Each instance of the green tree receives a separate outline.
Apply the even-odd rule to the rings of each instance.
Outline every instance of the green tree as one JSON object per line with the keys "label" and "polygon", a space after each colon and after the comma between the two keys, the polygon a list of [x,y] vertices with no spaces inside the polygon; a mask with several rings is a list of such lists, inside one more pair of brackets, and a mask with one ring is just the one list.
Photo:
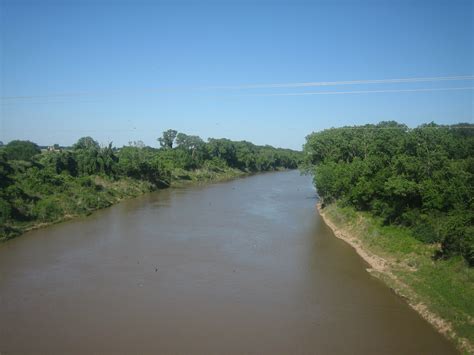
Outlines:
{"label": "green tree", "polygon": [[75,150],[98,150],[100,147],[99,143],[89,136],[85,137],[83,137],[78,140],[73,146],[74,151]]}
{"label": "green tree", "polygon": [[174,142],[178,132],[176,130],[170,129],[162,133],[162,137],[158,138],[159,143],[161,148],[166,149],[172,149],[173,147]]}
{"label": "green tree", "polygon": [[412,129],[394,122],[383,122],[374,125],[334,128],[307,135],[304,148],[305,166],[306,171],[313,172],[315,185],[324,202],[337,200],[382,217],[386,223],[398,224],[410,227],[417,239],[430,243],[442,241],[442,252],[446,255],[462,255],[470,262],[474,245],[471,228],[474,221],[471,214],[474,192],[474,125],[465,124],[447,127],[431,123]]}
{"label": "green tree", "polygon": [[195,167],[199,167],[202,163],[206,157],[207,153],[205,146],[205,142],[198,136],[187,135],[183,133],[178,133],[176,137],[176,144],[177,148],[186,151],[191,157],[193,161]]}
{"label": "green tree", "polygon": [[36,155],[41,153],[41,151],[37,144],[30,141],[14,140],[10,142],[3,148],[9,160],[23,160],[27,161]]}
{"label": "green tree", "polygon": [[78,166],[75,155],[71,152],[67,151],[62,151],[60,152],[49,152],[43,155],[39,161],[45,168],[50,170],[57,174],[62,174],[60,173],[66,172],[72,176],[77,176],[78,170]]}
{"label": "green tree", "polygon": [[229,166],[234,167],[237,165],[236,152],[236,148],[235,143],[228,139],[216,139],[210,138],[208,141],[207,148],[210,156],[225,160]]}

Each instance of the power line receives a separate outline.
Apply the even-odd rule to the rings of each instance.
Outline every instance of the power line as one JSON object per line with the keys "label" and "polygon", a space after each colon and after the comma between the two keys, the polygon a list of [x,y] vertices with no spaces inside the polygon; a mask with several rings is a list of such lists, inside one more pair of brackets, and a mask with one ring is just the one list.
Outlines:
{"label": "power line", "polygon": [[409,83],[432,82],[459,81],[474,80],[474,75],[466,75],[462,76],[423,77],[408,78],[388,79],[355,80],[349,81],[308,82],[290,83],[279,83],[257,84],[226,86],[196,86],[166,87],[145,89],[134,91],[122,91],[118,90],[112,91],[67,92],[43,95],[7,96],[1,96],[0,100],[4,101],[17,100],[72,97],[110,95],[137,93],[151,93],[164,92],[187,91],[229,90],[269,89],[288,88],[322,87],[329,86],[355,85],[374,84],[392,84]]}
{"label": "power line", "polygon": [[410,92],[417,92],[440,91],[473,90],[474,87],[452,87],[450,88],[430,88],[408,89],[398,89],[376,90],[365,90],[343,91],[329,91],[313,92],[291,93],[285,93],[263,94],[256,94],[244,95],[247,96],[300,96],[323,95],[336,95],[357,94],[380,93]]}
{"label": "power line", "polygon": [[268,84],[259,84],[236,86],[215,86],[203,87],[203,89],[247,89],[270,88],[302,87],[334,86],[345,85],[377,84],[398,83],[406,83],[429,82],[449,81],[472,80],[474,79],[474,75],[468,75],[466,76],[456,76],[434,77],[403,78],[395,79],[383,79],[365,80],[343,81],[317,82],[284,83]]}

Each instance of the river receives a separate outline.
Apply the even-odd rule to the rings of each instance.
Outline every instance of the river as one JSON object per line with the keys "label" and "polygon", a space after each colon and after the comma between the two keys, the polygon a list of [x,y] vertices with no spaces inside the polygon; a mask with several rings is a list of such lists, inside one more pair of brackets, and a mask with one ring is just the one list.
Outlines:
{"label": "river", "polygon": [[89,216],[31,232],[0,246],[0,353],[116,353],[214,354],[455,354],[454,347],[387,287],[366,272],[367,264],[344,242],[334,237],[315,210],[315,194],[310,178],[291,171],[257,175],[224,183],[163,190],[121,203]]}

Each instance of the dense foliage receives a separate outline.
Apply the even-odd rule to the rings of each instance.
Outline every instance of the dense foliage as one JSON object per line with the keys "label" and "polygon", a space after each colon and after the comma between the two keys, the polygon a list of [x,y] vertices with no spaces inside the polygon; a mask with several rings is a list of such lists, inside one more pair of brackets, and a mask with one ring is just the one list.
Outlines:
{"label": "dense foliage", "polygon": [[248,142],[236,142],[225,139],[211,139],[207,142],[196,136],[192,136],[169,129],[158,139],[161,148],[157,149],[146,146],[140,141],[118,149],[111,144],[102,147],[92,137],[82,137],[71,148],[61,149],[56,145],[42,152],[36,144],[28,141],[13,141],[0,148],[0,239],[14,236],[26,229],[39,223],[45,223],[61,220],[66,216],[87,213],[96,209],[108,206],[124,197],[137,195],[145,191],[169,186],[173,180],[209,179],[219,174],[225,174],[238,169],[239,172],[254,172],[274,170],[280,168],[296,168],[301,156],[301,152],[264,146],[257,146]]}
{"label": "dense foliage", "polygon": [[314,173],[314,179],[318,192],[324,203],[331,202],[335,200],[381,217],[386,224],[394,224],[409,227],[416,238],[427,243],[441,243],[441,256],[462,255],[470,265],[474,265],[474,193],[474,124],[461,124],[453,126],[442,126],[434,124],[426,124],[413,129],[395,122],[382,122],[374,125],[334,128],[310,134],[304,147],[306,170]]}
{"label": "dense foliage", "polygon": [[31,159],[32,157],[41,152],[40,148],[35,143],[28,141],[15,140],[8,143],[3,149],[8,159],[15,160],[24,160],[26,161]]}

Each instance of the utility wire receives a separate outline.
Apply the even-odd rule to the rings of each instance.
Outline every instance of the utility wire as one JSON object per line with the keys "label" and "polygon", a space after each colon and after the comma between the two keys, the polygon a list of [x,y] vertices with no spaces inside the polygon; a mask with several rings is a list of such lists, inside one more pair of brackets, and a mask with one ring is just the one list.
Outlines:
{"label": "utility wire", "polygon": [[247,89],[270,88],[302,87],[334,86],[345,85],[377,84],[398,83],[406,83],[429,82],[449,81],[470,80],[474,79],[474,75],[468,75],[466,76],[457,76],[435,77],[404,78],[396,79],[386,79],[366,80],[344,81],[316,82],[287,83],[265,84],[260,84],[237,86],[215,86],[203,87],[203,89]]}
{"label": "utility wire", "polygon": [[376,90],[365,90],[343,91],[330,91],[312,92],[290,93],[259,94],[245,95],[243,96],[299,96],[322,95],[335,95],[358,94],[381,93],[409,92],[417,92],[440,91],[445,91],[468,90],[473,90],[474,87],[449,87],[447,88],[429,88],[407,89],[398,89]]}
{"label": "utility wire", "polygon": [[389,79],[364,80],[344,81],[314,82],[284,83],[239,85],[231,86],[202,86],[194,87],[190,86],[174,87],[168,87],[144,89],[135,91],[122,91],[118,90],[112,91],[67,92],[43,95],[11,96],[0,96],[0,100],[9,102],[17,100],[56,98],[90,96],[130,94],[137,93],[147,93],[191,91],[231,90],[267,89],[288,88],[322,87],[329,86],[352,85],[377,84],[387,84],[408,83],[431,82],[460,81],[474,80],[474,75],[466,75],[462,76],[425,77]]}

